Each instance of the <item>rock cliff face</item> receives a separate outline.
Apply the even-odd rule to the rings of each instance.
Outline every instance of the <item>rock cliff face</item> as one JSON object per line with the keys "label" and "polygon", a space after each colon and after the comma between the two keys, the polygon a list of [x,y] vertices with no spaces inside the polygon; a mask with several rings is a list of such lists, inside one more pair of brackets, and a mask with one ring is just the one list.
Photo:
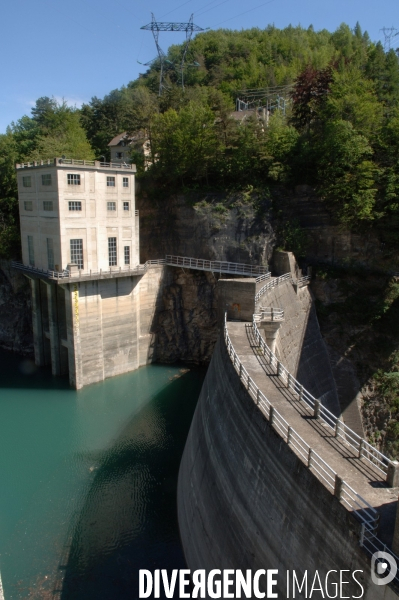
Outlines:
{"label": "rock cliff face", "polygon": [[10,261],[0,260],[0,348],[27,355],[33,354],[33,339],[31,315],[31,300],[29,284],[26,278],[11,268]]}
{"label": "rock cliff face", "polygon": [[141,262],[171,254],[216,260],[224,260],[234,262],[251,262],[255,264],[267,264],[273,252],[275,237],[271,223],[271,203],[264,199],[258,201],[255,195],[237,194],[227,199],[225,195],[221,195],[200,196],[190,199],[183,196],[177,196],[160,201],[149,200],[146,196],[137,196],[137,206],[140,212],[140,250]]}
{"label": "rock cliff face", "polygon": [[[200,258],[259,264],[267,264],[271,258],[275,239],[267,203],[262,205],[261,215],[254,207],[253,196],[249,199],[243,194],[238,194],[221,204],[221,196],[197,197],[193,202],[182,196],[169,198],[167,202],[155,202],[139,195],[137,204],[140,214],[140,250],[141,262],[171,254]],[[173,283],[163,287],[161,301],[156,323],[157,337],[156,359],[165,363],[181,360],[198,364],[209,364],[217,337],[216,309],[217,305],[216,285],[218,276],[211,273],[173,268],[170,273]]]}
{"label": "rock cliff face", "polygon": [[173,362],[177,360],[199,364],[209,363],[217,337],[216,316],[217,318],[216,277],[211,273],[196,271],[186,271],[182,269],[170,268],[173,279],[173,283],[163,288],[162,293],[162,308],[158,311],[157,322],[157,328],[158,332],[156,354],[157,360],[163,363]]}

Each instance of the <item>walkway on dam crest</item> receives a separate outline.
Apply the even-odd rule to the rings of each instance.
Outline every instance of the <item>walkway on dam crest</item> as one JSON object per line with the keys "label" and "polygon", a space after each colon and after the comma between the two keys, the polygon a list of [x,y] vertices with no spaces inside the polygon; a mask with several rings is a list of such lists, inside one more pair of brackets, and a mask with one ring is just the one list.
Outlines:
{"label": "walkway on dam crest", "polygon": [[396,504],[398,493],[397,488],[389,488],[381,479],[381,473],[369,463],[359,458],[351,448],[336,439],[334,431],[321,421],[314,418],[314,412],[284,385],[284,383],[267,361],[260,349],[250,322],[227,322],[227,330],[233,347],[240,361],[255,384],[263,393],[278,412],[303,439],[331,468],[365,500],[380,513],[380,526],[378,534],[381,540],[388,544],[392,541],[392,525],[395,521]]}

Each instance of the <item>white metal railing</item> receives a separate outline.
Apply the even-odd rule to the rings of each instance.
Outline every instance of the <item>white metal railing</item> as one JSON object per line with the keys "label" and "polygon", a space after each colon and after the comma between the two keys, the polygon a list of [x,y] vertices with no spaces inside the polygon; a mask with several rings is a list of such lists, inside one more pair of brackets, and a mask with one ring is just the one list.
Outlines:
{"label": "white metal railing", "polygon": [[255,279],[256,283],[258,283],[265,280],[270,279],[271,275],[270,271],[259,276]]}
{"label": "white metal railing", "polygon": [[307,276],[304,276],[296,280],[298,281],[296,282],[299,287],[301,287],[308,284],[310,282],[310,278],[307,274]]}
{"label": "white metal railing", "polygon": [[284,320],[284,310],[279,308],[271,307],[260,307],[259,312],[253,315],[253,320],[257,323],[261,321],[280,321]]}
{"label": "white metal railing", "polygon": [[261,335],[257,325],[258,320],[253,319],[253,328],[254,336],[266,359],[286,385],[288,389],[299,397],[299,400],[304,401],[317,415],[321,420],[334,430],[334,434],[337,439],[344,444],[352,447],[356,452],[359,458],[363,458],[377,468],[386,478],[388,473],[388,466],[391,461],[384,455],[352,430],[340,419],[325,407],[293,377],[268,346]]}
{"label": "white metal railing", "polygon": [[75,280],[83,277],[83,278],[95,276],[99,277],[121,273],[125,275],[145,274],[149,268],[165,264],[165,259],[159,259],[157,260],[150,260],[143,264],[139,264],[135,266],[111,267],[108,269],[101,269],[97,271],[90,270],[86,271],[82,270],[78,270],[75,272],[71,272],[66,269],[61,272],[46,270],[31,266],[26,266],[21,263],[12,260],[11,266],[17,269],[29,272],[33,274],[40,275],[53,280]]}
{"label": "white metal railing", "polygon": [[[380,539],[376,537],[375,533],[367,528],[365,524],[362,524],[361,528],[360,545],[370,556],[377,552],[384,552],[390,554],[397,564],[399,564],[399,557],[390,550]],[[399,570],[398,570],[394,579],[397,582],[399,582]],[[380,562],[385,562],[383,558],[377,559],[379,563]]]}
{"label": "white metal railing", "polygon": [[372,533],[376,531],[379,519],[379,513],[344,481],[338,475],[321,457],[317,452],[310,447],[307,443],[289,424],[275,408],[249,375],[245,367],[240,360],[230,339],[227,327],[227,313],[225,313],[224,338],[226,348],[233,366],[246,390],[268,420],[270,424],[301,459],[309,469],[313,471],[325,484],[328,489],[347,507],[351,509],[358,520],[362,523],[364,530]]}
{"label": "white metal railing", "polygon": [[178,256],[166,255],[165,259],[167,265],[184,267],[201,270],[222,273],[239,274],[237,275],[253,276],[267,273],[267,267],[257,266],[240,263],[235,263],[224,261],[211,261],[209,260]]}
{"label": "white metal railing", "polygon": [[287,281],[292,281],[292,277],[290,273],[288,273],[281,276],[272,279],[261,288],[255,296],[255,305],[259,300],[268,290],[273,288],[277,286],[281,283]]}

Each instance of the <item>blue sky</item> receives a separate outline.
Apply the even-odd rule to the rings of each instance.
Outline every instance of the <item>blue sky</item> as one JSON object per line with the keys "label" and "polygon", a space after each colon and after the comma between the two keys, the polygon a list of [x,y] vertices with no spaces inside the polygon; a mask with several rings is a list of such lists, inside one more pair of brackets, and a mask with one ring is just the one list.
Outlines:
{"label": "blue sky", "polygon": [[[53,96],[79,106],[94,96],[103,97],[106,93],[131,81],[144,69],[137,61],[145,62],[155,57],[156,53],[151,31],[140,31],[140,27],[150,22],[152,10],[158,20],[188,21],[190,14],[194,12],[194,22],[202,27],[239,29],[257,26],[262,28],[271,23],[280,28],[291,24],[306,27],[312,24],[316,30],[324,28],[334,31],[343,21],[353,27],[358,20],[363,30],[367,30],[372,40],[383,39],[382,27],[399,27],[399,0],[381,0],[375,3],[368,0],[267,0],[170,0],[166,2],[158,0],[70,0],[63,2],[48,0],[27,1],[23,0],[8,1],[2,7],[2,34],[0,39],[2,82],[0,90],[0,134],[10,122],[28,114],[36,99],[42,96]],[[166,50],[169,45],[183,41],[184,33],[160,33],[160,44]]]}

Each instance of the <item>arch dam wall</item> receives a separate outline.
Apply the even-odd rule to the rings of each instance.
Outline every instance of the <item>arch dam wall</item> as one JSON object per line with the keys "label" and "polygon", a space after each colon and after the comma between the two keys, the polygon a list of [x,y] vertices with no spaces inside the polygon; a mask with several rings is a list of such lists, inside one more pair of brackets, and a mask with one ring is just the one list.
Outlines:
{"label": "arch dam wall", "polygon": [[290,281],[268,290],[267,294],[259,299],[258,306],[267,303],[267,306],[284,309],[285,318],[279,329],[276,347],[276,354],[291,374],[332,412],[338,416],[340,410],[335,381],[333,375],[327,350],[321,335],[317,318],[315,307],[308,288],[304,287],[296,290]]}
{"label": "arch dam wall", "polygon": [[[357,574],[365,592],[361,597],[371,600],[398,598],[396,592],[388,586],[377,586],[371,581],[369,556],[359,547],[361,525],[349,510],[334,496],[271,426],[242,383],[227,351],[225,338],[221,335],[216,346],[197,406],[180,466],[178,489],[178,516],[182,541],[189,569],[198,569],[279,569],[278,588],[279,597],[287,598],[286,572],[294,570],[302,578],[306,570],[312,578],[317,569],[322,581],[329,570],[362,570]],[[304,298],[299,300],[291,283],[287,282],[262,299],[263,305],[279,305],[287,310],[285,329],[281,335],[279,349],[282,362],[286,360],[299,377],[302,372],[305,380],[311,382],[322,342],[317,323],[312,320],[308,291],[302,291]],[[345,586],[345,597],[359,596],[359,586],[353,580]],[[334,400],[333,381],[327,367],[323,386]],[[305,314],[289,325],[290,311],[298,311],[298,301],[305,306]],[[322,354],[321,363],[328,356]],[[324,597],[316,593],[311,597]],[[299,593],[300,598],[310,597]],[[296,360],[298,351],[302,358]]]}

